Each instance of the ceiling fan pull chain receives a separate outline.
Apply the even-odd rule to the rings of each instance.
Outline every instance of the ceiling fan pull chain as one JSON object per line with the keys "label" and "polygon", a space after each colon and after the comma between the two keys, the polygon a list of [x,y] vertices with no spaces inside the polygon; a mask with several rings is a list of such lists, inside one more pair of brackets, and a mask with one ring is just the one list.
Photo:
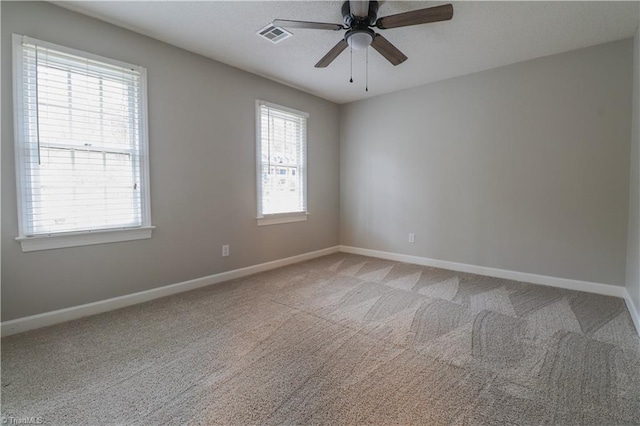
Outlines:
{"label": "ceiling fan pull chain", "polygon": [[350,83],[353,83],[353,50],[351,46],[350,47]]}
{"label": "ceiling fan pull chain", "polygon": [[369,92],[368,91],[368,51],[369,51],[367,47],[366,52],[366,78],[365,91]]}

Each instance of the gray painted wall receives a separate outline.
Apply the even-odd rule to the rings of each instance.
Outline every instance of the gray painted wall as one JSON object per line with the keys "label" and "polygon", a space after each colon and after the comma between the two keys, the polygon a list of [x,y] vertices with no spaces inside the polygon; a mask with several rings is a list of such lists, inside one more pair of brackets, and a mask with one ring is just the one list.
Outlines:
{"label": "gray painted wall", "polygon": [[629,212],[627,251],[626,285],[628,292],[637,312],[640,312],[640,122],[640,27],[634,39],[633,80],[633,101],[631,150],[630,161],[631,165],[630,174]]}
{"label": "gray painted wall", "polygon": [[[97,20],[46,3],[2,2],[2,269],[2,321],[118,296],[337,245],[339,241],[339,107],[330,102]],[[148,67],[152,223],[157,226],[152,239],[148,240],[25,253],[15,241],[17,228],[11,76],[11,36],[14,32]],[[257,98],[308,112],[310,116],[308,127],[308,206],[311,214],[307,222],[256,227],[255,150],[255,102]],[[223,259],[220,255],[222,244],[231,244],[231,256]]]}
{"label": "gray painted wall", "polygon": [[[342,106],[341,129],[341,244],[543,275],[623,286],[625,282],[629,181],[629,154],[631,135],[632,39],[628,39],[473,74]],[[415,245],[406,241],[410,231],[416,234]]]}

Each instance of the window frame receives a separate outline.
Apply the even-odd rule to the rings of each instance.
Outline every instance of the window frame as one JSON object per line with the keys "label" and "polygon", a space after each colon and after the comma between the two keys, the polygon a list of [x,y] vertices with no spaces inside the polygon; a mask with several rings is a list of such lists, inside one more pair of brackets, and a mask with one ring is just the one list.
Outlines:
{"label": "window frame", "polygon": [[[150,181],[149,170],[147,70],[144,67],[109,58],[72,48],[13,33],[12,38],[12,48],[14,139],[16,183],[17,188],[18,236],[14,239],[21,243],[23,252],[117,242],[151,238],[152,232],[155,227],[151,225]],[[27,231],[27,212],[26,206],[29,196],[23,192],[24,184],[27,178],[27,159],[24,151],[26,136],[24,132],[24,92],[22,61],[23,55],[22,46],[25,42],[88,59],[116,66],[134,69],[140,73],[139,161],[141,192],[141,226],[92,229],[77,231],[46,233],[29,235]]]}
{"label": "window frame", "polygon": [[[303,111],[298,110],[269,102],[261,100],[256,100],[255,105],[256,133],[256,171],[257,225],[260,226],[282,224],[286,223],[306,221],[309,215],[308,208],[308,187],[307,180],[308,158],[308,124],[309,114]],[[303,141],[304,157],[302,183],[304,211],[269,214],[263,214],[262,211],[262,127],[261,123],[262,117],[261,108],[262,106],[297,115],[305,118],[305,140]]]}

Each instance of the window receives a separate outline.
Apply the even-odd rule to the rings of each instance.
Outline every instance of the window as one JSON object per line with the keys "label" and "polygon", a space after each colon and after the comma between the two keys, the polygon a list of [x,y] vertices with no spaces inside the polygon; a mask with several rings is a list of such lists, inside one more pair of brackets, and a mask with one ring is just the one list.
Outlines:
{"label": "window", "polygon": [[19,230],[23,251],[28,251],[147,238],[151,237],[149,192],[146,108],[146,69],[132,65],[14,34],[14,102]]}
{"label": "window", "polygon": [[306,136],[308,114],[280,106],[257,100],[257,176],[258,198],[258,225],[266,225],[300,221],[307,220],[306,185]]}

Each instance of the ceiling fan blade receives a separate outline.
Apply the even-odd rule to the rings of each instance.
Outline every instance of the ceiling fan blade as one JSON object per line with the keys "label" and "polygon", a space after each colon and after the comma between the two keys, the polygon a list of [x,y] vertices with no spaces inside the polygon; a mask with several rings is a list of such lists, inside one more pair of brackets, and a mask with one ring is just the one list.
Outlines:
{"label": "ceiling fan blade", "polygon": [[371,46],[390,62],[395,66],[399,65],[408,59],[406,55],[405,55],[391,43],[385,38],[379,34],[376,34]]}
{"label": "ceiling fan blade", "polygon": [[336,59],[342,51],[346,49],[348,45],[346,41],[342,39],[314,66],[317,68],[322,68],[326,67]]}
{"label": "ceiling fan blade", "polygon": [[369,12],[369,0],[362,1],[364,0],[349,0],[349,5],[351,14],[358,17],[367,17]]}
{"label": "ceiling fan blade", "polygon": [[449,4],[439,6],[416,10],[384,17],[377,20],[376,26],[381,29],[388,29],[415,25],[443,21],[450,20],[453,16],[453,6]]}
{"label": "ceiling fan blade", "polygon": [[289,20],[275,19],[271,24],[277,27],[290,28],[319,29],[322,30],[340,30],[344,29],[343,25],[339,24],[325,23],[313,22],[301,21]]}

